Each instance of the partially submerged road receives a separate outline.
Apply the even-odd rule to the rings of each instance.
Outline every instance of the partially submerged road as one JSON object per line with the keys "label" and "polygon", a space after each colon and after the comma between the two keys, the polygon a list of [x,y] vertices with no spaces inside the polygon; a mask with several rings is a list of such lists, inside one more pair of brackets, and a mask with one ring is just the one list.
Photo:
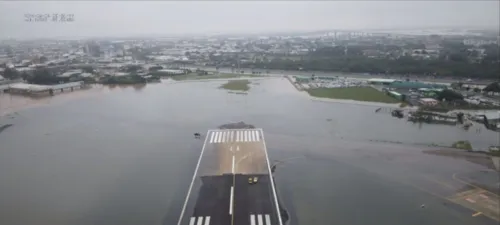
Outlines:
{"label": "partially submerged road", "polygon": [[[177,225],[283,225],[279,209],[278,200],[271,172],[262,129],[230,129],[226,130],[208,130],[202,151]],[[257,177],[257,183],[248,182]]]}

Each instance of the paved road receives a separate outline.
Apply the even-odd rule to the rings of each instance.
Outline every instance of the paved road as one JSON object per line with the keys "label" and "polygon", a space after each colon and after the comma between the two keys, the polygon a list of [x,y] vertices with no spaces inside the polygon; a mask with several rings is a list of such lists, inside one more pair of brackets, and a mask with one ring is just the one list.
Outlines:
{"label": "paved road", "polygon": [[[185,205],[179,220],[179,225],[235,225],[282,225],[277,204],[277,198],[269,167],[267,152],[264,141],[262,129],[244,129],[232,130],[210,130],[207,134],[198,165],[193,180],[192,188],[188,192]],[[257,183],[250,184],[249,179],[257,178]]]}

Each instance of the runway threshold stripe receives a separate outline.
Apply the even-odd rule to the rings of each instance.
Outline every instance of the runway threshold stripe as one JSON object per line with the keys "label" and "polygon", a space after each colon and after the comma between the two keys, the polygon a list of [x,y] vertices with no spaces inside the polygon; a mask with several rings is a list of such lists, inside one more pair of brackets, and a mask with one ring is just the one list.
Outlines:
{"label": "runway threshold stripe", "polygon": [[259,214],[258,217],[258,224],[261,225],[265,225],[263,223],[263,219],[261,214]]}
{"label": "runway threshold stripe", "polygon": [[251,225],[256,225],[255,222],[255,215],[252,214],[250,217]]}
{"label": "runway threshold stripe", "polygon": [[210,143],[213,143],[214,141],[215,133],[217,132],[212,132],[211,134]]}
{"label": "runway threshold stripe", "polygon": [[230,140],[232,143],[234,140],[234,131],[231,131]]}
{"label": "runway threshold stripe", "polygon": [[191,217],[189,225],[194,225],[196,220],[196,217]]}
{"label": "runway threshold stripe", "polygon": [[268,214],[266,214],[265,217],[266,225],[271,225],[270,215]]}
{"label": "runway threshold stripe", "polygon": [[258,131],[256,131],[257,135],[256,134],[256,139],[259,143],[260,139],[260,132]]}
{"label": "runway threshold stripe", "polygon": [[248,142],[249,138],[249,132],[247,131],[245,131],[245,142]]}
{"label": "runway threshold stripe", "polygon": [[222,141],[223,143],[226,142],[227,138],[227,132],[223,132],[223,136]]}
{"label": "runway threshold stripe", "polygon": [[252,141],[256,142],[257,140],[256,141],[257,132],[256,131],[252,131]]}
{"label": "runway threshold stripe", "polygon": [[210,221],[210,216],[208,216],[205,218],[205,222],[204,225],[209,225]]}
{"label": "runway threshold stripe", "polygon": [[218,141],[219,132],[215,132],[215,136],[214,141],[213,143],[217,143]]}
{"label": "runway threshold stripe", "polygon": [[223,142],[222,141],[223,132],[219,132],[218,144],[219,143]]}
{"label": "runway threshold stripe", "polygon": [[230,193],[230,201],[229,210],[229,214],[232,215],[233,211],[233,204],[234,192],[234,188],[235,187],[231,186]]}
{"label": "runway threshold stripe", "polygon": [[197,225],[202,225],[203,221],[203,217],[198,217],[198,220]]}
{"label": "runway threshold stripe", "polygon": [[239,142],[240,140],[240,131],[236,131],[236,142]]}

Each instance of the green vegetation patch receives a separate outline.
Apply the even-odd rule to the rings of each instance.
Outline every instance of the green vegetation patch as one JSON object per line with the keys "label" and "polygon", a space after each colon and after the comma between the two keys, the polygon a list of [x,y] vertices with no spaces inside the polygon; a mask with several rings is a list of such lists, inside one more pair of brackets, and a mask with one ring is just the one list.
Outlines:
{"label": "green vegetation patch", "polygon": [[458,141],[454,143],[453,143],[451,147],[454,148],[461,149],[469,151],[472,151],[473,150],[472,146],[469,141]]}
{"label": "green vegetation patch", "polygon": [[224,83],[220,88],[233,91],[248,91],[250,88],[249,83],[250,85],[250,81],[246,80],[230,80],[232,81],[228,81],[225,85]]}
{"label": "green vegetation patch", "polygon": [[383,92],[382,92],[370,87],[349,87],[345,88],[320,88],[308,89],[307,92],[312,96],[321,98],[344,99],[360,101],[376,102],[389,103],[398,103],[398,100],[389,96]]}
{"label": "green vegetation patch", "polygon": [[146,83],[146,79],[140,76],[136,75],[128,75],[126,76],[117,76],[119,77],[113,76],[109,76],[103,79],[102,82],[104,84],[135,84]]}

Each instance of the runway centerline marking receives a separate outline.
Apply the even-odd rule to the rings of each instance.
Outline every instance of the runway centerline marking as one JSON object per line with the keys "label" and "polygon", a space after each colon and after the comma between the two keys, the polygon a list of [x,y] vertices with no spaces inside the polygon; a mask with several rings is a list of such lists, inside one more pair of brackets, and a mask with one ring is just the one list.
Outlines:
{"label": "runway centerline marking", "polygon": [[230,193],[230,202],[229,211],[229,215],[232,215],[233,213],[233,206],[234,190],[234,186],[231,186]]}
{"label": "runway centerline marking", "polygon": [[234,175],[235,171],[235,157],[233,154],[232,159],[232,172]]}

